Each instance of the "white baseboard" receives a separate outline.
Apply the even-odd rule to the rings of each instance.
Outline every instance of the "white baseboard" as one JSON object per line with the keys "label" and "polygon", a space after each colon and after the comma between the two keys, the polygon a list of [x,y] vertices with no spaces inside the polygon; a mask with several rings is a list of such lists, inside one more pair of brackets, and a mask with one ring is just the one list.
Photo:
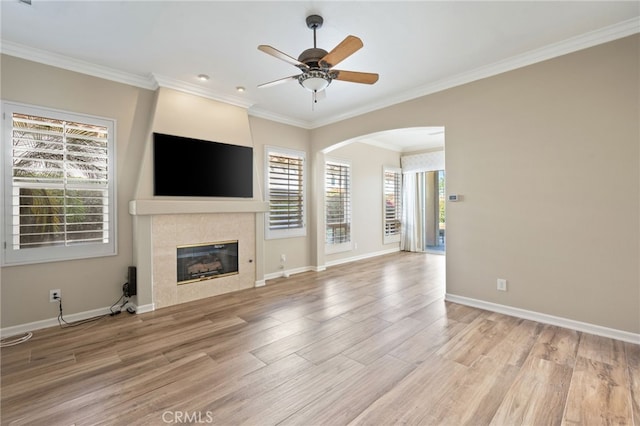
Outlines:
{"label": "white baseboard", "polygon": [[305,266],[307,267],[302,267],[290,269],[268,274],[265,274],[265,281],[268,280],[284,277],[314,270],[312,266]]}
{"label": "white baseboard", "polygon": [[640,344],[640,334],[633,333],[569,319],[499,304],[447,293],[444,300],[451,302],[478,308],[519,318],[536,321],[541,323],[548,324],[605,337],[636,344]]}
{"label": "white baseboard", "polygon": [[394,247],[396,248],[376,252],[368,253],[360,255],[347,258],[339,259],[327,262],[326,261],[326,266],[329,267],[352,262],[366,259],[398,252],[400,251],[400,247]]}
{"label": "white baseboard", "polygon": [[329,267],[361,260],[393,253],[400,251],[399,247],[396,248],[377,252],[368,253],[361,255],[332,261],[328,262],[324,265],[318,266],[309,266],[285,270],[267,274],[265,274],[265,280],[269,280],[279,278],[309,271],[318,272],[324,271]]}
{"label": "white baseboard", "polygon": [[254,286],[254,287],[259,288],[257,287],[262,287],[266,285],[266,280],[264,279],[260,280],[255,281]]}
{"label": "white baseboard", "polygon": [[[0,337],[3,338],[12,336],[28,332],[56,326],[59,326],[58,319],[57,317],[48,319],[24,324],[2,328],[0,330]],[[65,320],[68,322],[74,322],[92,318],[112,313],[111,312],[111,307],[105,307],[87,311],[65,315]],[[130,306],[134,308],[136,314],[140,314],[156,310],[154,304],[139,305],[129,302],[127,306]]]}
{"label": "white baseboard", "polygon": [[154,311],[155,309],[155,304],[151,303],[153,304],[139,305],[137,305],[136,308],[136,314],[140,314]]}
{"label": "white baseboard", "polygon": [[[0,329],[0,336],[3,338],[36,330],[57,326],[59,326],[57,315],[55,318],[52,318],[14,326],[7,327]],[[65,315],[65,320],[68,322],[73,322],[87,319],[112,313],[109,306],[88,311],[72,314]]]}

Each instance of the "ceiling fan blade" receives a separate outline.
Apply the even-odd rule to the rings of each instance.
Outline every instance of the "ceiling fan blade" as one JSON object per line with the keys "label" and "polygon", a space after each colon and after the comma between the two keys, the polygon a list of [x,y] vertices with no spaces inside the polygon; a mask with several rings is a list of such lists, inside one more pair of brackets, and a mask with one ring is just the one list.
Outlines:
{"label": "ceiling fan blade", "polygon": [[261,88],[269,87],[284,83],[289,81],[296,80],[297,80],[298,76],[299,75],[293,75],[295,76],[291,76],[279,79],[269,82],[261,84],[256,87]]}
{"label": "ceiling fan blade", "polygon": [[363,47],[363,43],[360,38],[352,35],[349,35],[339,44],[320,60],[320,64],[324,67],[330,68],[334,66]]}
{"label": "ceiling fan blade", "polygon": [[339,70],[331,70],[332,79],[344,81],[351,82],[366,84],[373,84],[377,82],[379,77],[378,73],[370,73],[349,71]]}
{"label": "ceiling fan blade", "polygon": [[305,64],[290,56],[270,46],[266,45],[259,45],[258,48],[261,51],[277,58],[291,64],[304,70],[310,68]]}

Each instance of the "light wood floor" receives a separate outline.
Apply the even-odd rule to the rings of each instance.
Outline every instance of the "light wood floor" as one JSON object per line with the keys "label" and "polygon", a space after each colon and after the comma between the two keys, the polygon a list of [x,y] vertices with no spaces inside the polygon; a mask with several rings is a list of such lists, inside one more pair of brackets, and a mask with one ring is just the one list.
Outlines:
{"label": "light wood floor", "polygon": [[273,425],[395,425],[513,425],[640,424],[640,346],[444,302],[444,256],[400,253],[331,268],[323,273],[307,273],[268,282],[267,286],[176,306],[141,315],[124,314],[75,329],[50,329],[37,332],[28,343],[2,349],[1,424],[56,425],[158,425],[175,423]]}

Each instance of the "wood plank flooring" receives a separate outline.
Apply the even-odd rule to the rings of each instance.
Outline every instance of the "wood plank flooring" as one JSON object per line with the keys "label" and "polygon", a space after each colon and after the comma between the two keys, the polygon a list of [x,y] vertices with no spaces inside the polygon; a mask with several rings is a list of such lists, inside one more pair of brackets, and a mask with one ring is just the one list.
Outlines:
{"label": "wood plank flooring", "polygon": [[640,425],[640,346],[444,302],[444,256],[422,254],[398,253],[267,282],[268,286],[178,305],[139,315],[124,314],[75,328],[40,330],[26,343],[1,349],[1,425],[152,425],[171,424],[262,425],[580,425],[613,424]]}

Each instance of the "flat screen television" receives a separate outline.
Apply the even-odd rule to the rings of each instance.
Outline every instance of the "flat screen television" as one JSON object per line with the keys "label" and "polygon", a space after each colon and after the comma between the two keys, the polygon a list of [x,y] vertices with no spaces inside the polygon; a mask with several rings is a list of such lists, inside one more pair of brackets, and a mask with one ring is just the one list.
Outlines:
{"label": "flat screen television", "polygon": [[251,147],[241,146],[157,133],[153,133],[153,160],[154,196],[216,197],[253,198],[253,151]]}

